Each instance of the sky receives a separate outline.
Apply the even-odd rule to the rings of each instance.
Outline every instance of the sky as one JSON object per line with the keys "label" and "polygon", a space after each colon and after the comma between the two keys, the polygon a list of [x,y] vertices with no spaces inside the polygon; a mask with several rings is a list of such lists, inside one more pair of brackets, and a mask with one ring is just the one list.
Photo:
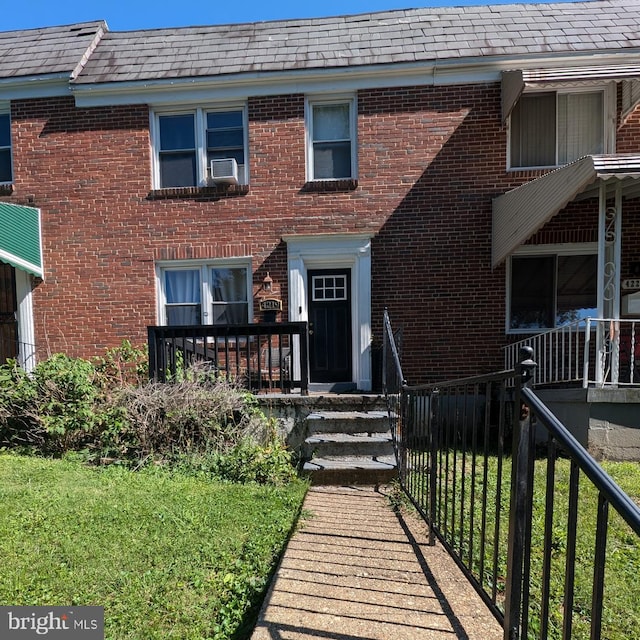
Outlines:
{"label": "sky", "polygon": [[317,2],[286,0],[185,0],[93,0],[0,0],[0,31],[20,30],[98,20],[105,20],[111,32],[169,27],[191,26],[345,15],[406,8],[492,4],[504,4],[514,0],[321,0]]}

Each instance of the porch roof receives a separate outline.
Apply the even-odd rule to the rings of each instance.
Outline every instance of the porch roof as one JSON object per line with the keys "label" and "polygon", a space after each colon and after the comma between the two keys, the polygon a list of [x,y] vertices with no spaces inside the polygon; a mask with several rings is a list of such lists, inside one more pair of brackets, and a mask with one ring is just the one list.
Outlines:
{"label": "porch roof", "polygon": [[40,209],[30,207],[0,202],[0,261],[8,263],[41,278],[44,276],[41,245]]}
{"label": "porch roof", "polygon": [[597,197],[601,184],[606,184],[608,193],[613,191],[616,181],[622,181],[623,197],[640,197],[640,155],[613,155],[586,156],[507,192],[493,200],[492,263],[494,268],[573,200]]}

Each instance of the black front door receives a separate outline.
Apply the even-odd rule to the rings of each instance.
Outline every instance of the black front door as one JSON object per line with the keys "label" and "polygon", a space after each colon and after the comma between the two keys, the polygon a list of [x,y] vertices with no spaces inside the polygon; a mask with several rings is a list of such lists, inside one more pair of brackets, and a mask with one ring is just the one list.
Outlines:
{"label": "black front door", "polygon": [[352,378],[351,295],[351,274],[349,269],[324,269],[308,271],[309,340],[310,382],[324,383],[341,382],[350,382]]}
{"label": "black front door", "polygon": [[16,319],[17,305],[15,278],[15,271],[13,267],[5,263],[0,263],[0,364],[5,363],[10,358],[16,358],[18,353],[17,349],[18,345],[17,338],[17,323]]}

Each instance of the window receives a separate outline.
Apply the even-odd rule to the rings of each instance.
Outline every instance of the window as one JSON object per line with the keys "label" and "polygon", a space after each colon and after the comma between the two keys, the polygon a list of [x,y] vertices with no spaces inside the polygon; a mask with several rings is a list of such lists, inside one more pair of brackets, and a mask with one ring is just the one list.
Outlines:
{"label": "window", "polygon": [[510,164],[511,168],[530,167],[551,167],[568,163],[586,155],[608,153],[605,126],[606,103],[609,93],[604,90],[589,90],[591,91],[571,92],[553,91],[523,94],[511,113],[510,124]]}
{"label": "window", "polygon": [[10,113],[0,112],[0,183],[8,183],[12,182],[12,169],[11,146]]}
{"label": "window", "polygon": [[512,256],[510,264],[510,298],[508,328],[513,331],[535,331],[553,328],[589,317],[595,317],[597,312],[596,292],[597,288],[597,257],[595,253],[584,252],[566,255],[553,254],[523,255]]}
{"label": "window", "polygon": [[207,166],[210,167],[210,160],[234,158],[237,163],[240,183],[245,183],[244,176],[245,157],[244,144],[244,127],[242,111],[216,111],[206,113],[207,123]]}
{"label": "window", "polygon": [[313,276],[312,281],[312,297],[313,301],[332,301],[347,300],[347,275],[328,275],[326,276]]}
{"label": "window", "polygon": [[307,116],[308,120],[307,125],[309,139],[308,150],[308,176],[310,180],[336,180],[354,178],[356,173],[355,144],[355,111],[353,99],[342,99],[334,101],[313,101],[308,103]]}
{"label": "window", "polygon": [[232,158],[236,160],[238,171],[238,183],[248,184],[248,173],[245,160],[247,156],[246,141],[246,114],[244,108],[227,108],[223,110],[198,109],[181,112],[158,112],[154,114],[154,135],[156,164],[155,183],[158,188],[204,186],[212,183],[210,171],[211,160]]}
{"label": "window", "polygon": [[239,261],[216,263],[186,263],[161,266],[159,270],[159,279],[161,306],[161,322],[168,325],[215,324],[247,324],[250,320],[251,269],[247,261]]}

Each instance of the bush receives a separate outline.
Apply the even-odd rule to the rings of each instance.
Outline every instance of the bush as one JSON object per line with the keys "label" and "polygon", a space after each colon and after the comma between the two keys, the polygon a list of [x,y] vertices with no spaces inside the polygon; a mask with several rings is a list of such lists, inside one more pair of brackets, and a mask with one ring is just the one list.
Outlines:
{"label": "bush", "polygon": [[58,453],[80,446],[84,443],[94,427],[96,418],[95,407],[98,391],[94,382],[95,370],[92,364],[85,360],[71,358],[63,354],[58,354],[38,364],[30,375],[20,369],[14,360],[0,367],[0,446],[23,446],[34,447],[45,453]]}
{"label": "bush", "polygon": [[264,417],[254,409],[252,400],[246,392],[225,381],[215,381],[204,377],[170,384],[158,383],[149,383],[139,386],[125,386],[113,401],[109,414],[118,414],[121,419],[105,428],[101,435],[101,447],[112,456],[140,460],[149,457],[165,460],[179,454],[187,454],[197,452],[226,452],[244,437],[252,434],[260,436],[265,430],[266,423]]}
{"label": "bush", "polygon": [[280,486],[287,484],[296,477],[294,455],[276,434],[273,423],[270,424],[271,435],[268,441],[259,443],[251,436],[245,436],[224,452],[220,451],[182,455],[174,462],[180,470],[188,474],[205,475],[232,482],[266,484]]}
{"label": "bush", "polygon": [[292,455],[278,435],[275,421],[268,421],[257,408],[253,395],[235,384],[215,378],[210,372],[192,366],[179,381],[169,384],[143,382],[145,373],[144,351],[135,349],[125,341],[122,346],[91,362],[58,354],[38,364],[30,375],[11,362],[0,367],[0,447],[22,448],[46,455],[59,455],[80,452],[85,459],[97,462],[116,462],[136,468],[152,463],[178,467],[189,472],[204,473],[232,481],[283,484],[294,476]]}

